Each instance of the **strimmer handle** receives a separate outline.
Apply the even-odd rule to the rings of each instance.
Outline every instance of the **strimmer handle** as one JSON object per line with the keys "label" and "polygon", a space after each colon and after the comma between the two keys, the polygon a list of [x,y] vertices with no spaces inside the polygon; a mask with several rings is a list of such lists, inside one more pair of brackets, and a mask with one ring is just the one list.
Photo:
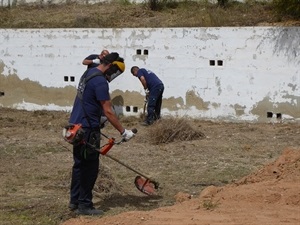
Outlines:
{"label": "strimmer handle", "polygon": [[113,138],[109,138],[109,140],[107,144],[103,146],[100,150],[100,154],[104,155],[112,148],[115,143],[115,139]]}
{"label": "strimmer handle", "polygon": [[[122,142],[122,141],[118,143],[115,142],[115,138],[109,138],[108,143],[103,146],[100,150],[100,154],[104,155],[112,148],[114,144],[118,144]],[[137,133],[137,129],[135,128],[134,127],[131,131],[136,134]]]}

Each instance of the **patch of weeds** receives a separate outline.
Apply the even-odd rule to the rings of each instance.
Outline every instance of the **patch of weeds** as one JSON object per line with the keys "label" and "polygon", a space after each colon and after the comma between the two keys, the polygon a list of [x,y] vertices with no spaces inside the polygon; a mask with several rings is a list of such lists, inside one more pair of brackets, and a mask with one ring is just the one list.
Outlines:
{"label": "patch of weeds", "polygon": [[210,165],[206,171],[203,172],[209,177],[209,181],[213,184],[215,183],[226,184],[231,183],[233,180],[238,179],[249,174],[251,172],[250,169],[242,166],[229,167],[227,166],[225,167],[221,165],[216,166]]}
{"label": "patch of weeds", "polygon": [[45,149],[44,147],[42,153],[57,153],[62,151],[60,147],[46,147]]}
{"label": "patch of weeds", "polygon": [[211,200],[207,200],[205,201],[204,201],[202,206],[203,206],[204,209],[209,210],[214,210],[219,204],[218,202],[214,202]]}
{"label": "patch of weeds", "polygon": [[49,114],[49,112],[45,110],[36,110],[38,111],[34,111],[33,114],[35,116],[44,116]]}
{"label": "patch of weeds", "polygon": [[10,122],[14,122],[14,119],[12,118],[7,118],[7,121]]}
{"label": "patch of weeds", "polygon": [[152,125],[151,129],[149,129],[149,138],[150,142],[154,144],[169,143],[176,141],[188,141],[202,139],[206,138],[205,134],[200,131],[194,129],[191,125],[188,119],[183,118],[171,117],[170,118],[162,119]]}
{"label": "patch of weeds", "polygon": [[46,180],[50,178],[52,178],[46,175],[39,175],[35,178],[38,180]]}
{"label": "patch of weeds", "polygon": [[[0,224],[7,225],[18,225],[22,224],[31,225],[39,224],[52,225],[61,224],[61,222],[68,219],[72,216],[67,208],[67,204],[68,200],[65,196],[66,190],[56,190],[51,192],[47,188],[47,192],[43,191],[41,193],[40,189],[35,189],[35,194],[32,192],[22,194],[24,191],[19,192],[15,195],[9,194],[9,198],[5,197],[1,199],[0,212]],[[28,189],[33,191],[32,186]],[[26,178],[28,182],[32,180]],[[22,184],[21,188],[25,188]],[[25,192],[27,192],[27,188]]]}
{"label": "patch of weeds", "polygon": [[119,4],[126,6],[127,5],[131,5],[132,3],[128,0],[119,0],[119,2],[118,0]]}

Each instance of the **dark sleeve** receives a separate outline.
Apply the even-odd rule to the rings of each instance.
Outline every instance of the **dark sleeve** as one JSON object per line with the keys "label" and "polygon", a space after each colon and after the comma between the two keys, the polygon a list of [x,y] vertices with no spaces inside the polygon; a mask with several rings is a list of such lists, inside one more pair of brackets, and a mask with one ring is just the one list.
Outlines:
{"label": "dark sleeve", "polygon": [[137,77],[140,79],[141,76],[144,76],[145,71],[147,73],[145,69],[142,68],[138,70]]}
{"label": "dark sleeve", "polygon": [[92,54],[88,56],[84,59],[91,60],[98,58],[98,55],[96,54]]}
{"label": "dark sleeve", "polygon": [[106,80],[105,81],[101,81],[99,78],[100,81],[99,82],[95,82],[95,89],[96,97],[97,101],[103,101],[110,100],[109,88],[108,84]]}

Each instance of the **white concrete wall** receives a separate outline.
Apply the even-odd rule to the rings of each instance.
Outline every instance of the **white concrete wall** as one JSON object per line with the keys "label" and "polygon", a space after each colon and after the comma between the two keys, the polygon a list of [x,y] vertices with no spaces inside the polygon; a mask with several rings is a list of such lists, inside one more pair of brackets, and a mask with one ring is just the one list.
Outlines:
{"label": "white concrete wall", "polygon": [[[122,75],[111,83],[111,90],[116,90],[133,92],[137,91],[142,95],[143,89],[138,80],[133,77],[130,73],[131,66],[135,65],[153,70],[165,83],[164,101],[172,99],[182,99],[183,103],[176,103],[176,110],[172,110],[166,105],[163,110],[163,114],[182,115],[188,115],[192,117],[219,118],[254,121],[261,117],[266,117],[267,112],[279,113],[286,119],[300,119],[300,27],[225,27],[223,28],[164,28],[114,29],[0,29],[0,61],[4,66],[1,74],[7,76],[11,74],[17,74],[20,79],[28,79],[39,82],[43,87],[64,87],[68,85],[76,86],[85,68],[81,63],[84,57],[92,53],[98,53],[104,48],[118,52],[125,58],[126,70]],[[193,93],[196,98],[195,107],[188,101],[188,93]],[[64,76],[76,78],[74,82],[64,80]],[[22,102],[29,108],[30,103],[26,99]],[[0,84],[0,92],[6,89]],[[141,50],[141,55],[137,54],[137,50]],[[0,96],[0,105],[4,98]],[[144,51],[148,51],[148,55],[144,55]],[[200,106],[201,100],[205,108]],[[210,65],[213,61],[216,65]]]}

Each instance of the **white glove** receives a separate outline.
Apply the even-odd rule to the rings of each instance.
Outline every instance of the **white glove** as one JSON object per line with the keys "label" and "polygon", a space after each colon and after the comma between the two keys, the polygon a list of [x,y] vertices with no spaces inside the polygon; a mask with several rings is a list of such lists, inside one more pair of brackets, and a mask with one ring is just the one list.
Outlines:
{"label": "white glove", "polygon": [[128,141],[133,137],[134,137],[135,134],[130,130],[125,129],[123,133],[121,134],[124,140],[124,141]]}
{"label": "white glove", "polygon": [[100,64],[100,59],[96,58],[97,59],[93,59],[92,62],[96,64]]}
{"label": "white glove", "polygon": [[149,90],[148,89],[144,89],[146,96],[149,95]]}

